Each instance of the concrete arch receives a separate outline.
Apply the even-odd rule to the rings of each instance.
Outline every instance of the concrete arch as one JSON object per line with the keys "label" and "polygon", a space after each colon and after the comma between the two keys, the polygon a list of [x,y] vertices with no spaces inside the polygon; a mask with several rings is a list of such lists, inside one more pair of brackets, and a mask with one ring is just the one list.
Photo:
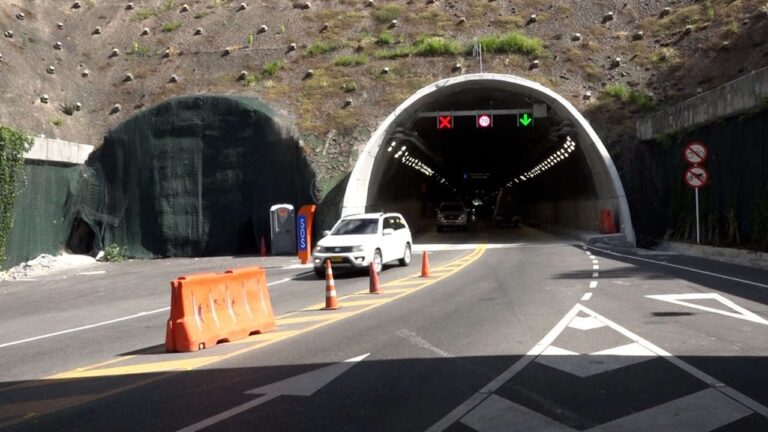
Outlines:
{"label": "concrete arch", "polygon": [[372,210],[369,193],[373,171],[384,142],[397,126],[414,118],[420,109],[427,104],[448,96],[458,88],[482,87],[534,98],[544,103],[560,117],[571,121],[576,131],[575,139],[588,164],[597,194],[597,199],[587,203],[569,203],[570,208],[561,210],[586,215],[590,223],[597,224],[597,213],[600,208],[610,208],[618,218],[617,226],[628,242],[635,244],[635,235],[626,196],[617,171],[604,145],[589,123],[573,105],[557,93],[535,82],[511,75],[483,73],[485,74],[469,74],[445,79],[426,86],[415,93],[393,111],[379,126],[363,149],[352,171],[343,201],[342,216]]}

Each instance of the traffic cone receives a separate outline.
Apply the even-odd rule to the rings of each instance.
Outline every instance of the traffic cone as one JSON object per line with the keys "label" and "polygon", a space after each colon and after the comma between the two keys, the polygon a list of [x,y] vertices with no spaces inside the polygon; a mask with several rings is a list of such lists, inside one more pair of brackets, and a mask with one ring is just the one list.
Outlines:
{"label": "traffic cone", "polygon": [[430,275],[430,269],[428,255],[427,251],[425,250],[422,255],[422,264],[421,277],[429,277]]}
{"label": "traffic cone", "polygon": [[264,236],[261,236],[260,247],[260,255],[261,257],[265,257],[268,255],[267,248]]}
{"label": "traffic cone", "polygon": [[374,264],[372,261],[369,268],[370,272],[370,285],[369,294],[380,294],[382,293],[377,272],[375,270]]}
{"label": "traffic cone", "polygon": [[337,294],[336,292],[331,265],[329,260],[325,260],[326,274],[326,306],[322,310],[333,310],[341,308],[338,303]]}

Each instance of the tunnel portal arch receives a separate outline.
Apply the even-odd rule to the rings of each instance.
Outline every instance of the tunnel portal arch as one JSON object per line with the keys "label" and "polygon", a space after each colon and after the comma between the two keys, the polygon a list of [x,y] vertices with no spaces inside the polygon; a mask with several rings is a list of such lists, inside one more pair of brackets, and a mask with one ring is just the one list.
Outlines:
{"label": "tunnel portal arch", "polygon": [[554,91],[535,82],[511,75],[485,73],[464,75],[441,80],[420,89],[394,110],[378,127],[362,150],[351,173],[342,204],[342,216],[376,210],[373,206],[376,166],[383,158],[385,144],[393,133],[402,125],[412,124],[420,111],[428,107],[434,107],[436,102],[449,99],[459,91],[478,89],[491,90],[500,93],[511,93],[543,103],[559,118],[570,121],[576,142],[591,175],[596,196],[588,202],[571,203],[551,206],[554,212],[574,213],[574,221],[581,221],[581,228],[597,227],[600,209],[611,209],[617,220],[617,229],[630,244],[635,244],[635,235],[626,196],[616,168],[606,148],[589,123],[573,105]]}

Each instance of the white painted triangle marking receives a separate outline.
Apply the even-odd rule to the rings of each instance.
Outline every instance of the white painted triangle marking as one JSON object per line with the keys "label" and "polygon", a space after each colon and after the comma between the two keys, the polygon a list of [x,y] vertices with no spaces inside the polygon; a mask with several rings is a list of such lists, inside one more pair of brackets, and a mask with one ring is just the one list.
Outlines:
{"label": "white painted triangle marking", "polygon": [[585,331],[603,327],[606,325],[591,316],[585,317],[577,316],[569,323],[568,327],[577,329]]}
{"label": "white painted triangle marking", "polygon": [[[761,317],[717,293],[692,293],[688,294],[650,295],[645,296],[648,298],[654,299],[706,311],[749,321],[765,325],[768,325],[768,320]],[[706,300],[717,300],[718,301],[735,312],[718,309],[689,302],[684,300]]]}
{"label": "white painted triangle marking", "polygon": [[589,354],[594,356],[601,355],[633,356],[634,357],[655,357],[656,355],[652,352],[646,348],[639,344],[634,342],[629,344],[595,352]]}
{"label": "white painted triangle marking", "polygon": [[542,356],[575,356],[579,355],[579,353],[564,349],[551,345],[550,345],[540,354],[540,358]]}

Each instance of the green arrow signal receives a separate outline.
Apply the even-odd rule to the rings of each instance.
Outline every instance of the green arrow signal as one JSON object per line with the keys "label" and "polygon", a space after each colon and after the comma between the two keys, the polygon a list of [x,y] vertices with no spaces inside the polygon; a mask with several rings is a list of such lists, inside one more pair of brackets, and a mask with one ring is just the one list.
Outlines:
{"label": "green arrow signal", "polygon": [[533,120],[533,119],[529,117],[527,113],[526,113],[524,114],[523,114],[522,118],[519,118],[519,121],[524,127],[529,125]]}

